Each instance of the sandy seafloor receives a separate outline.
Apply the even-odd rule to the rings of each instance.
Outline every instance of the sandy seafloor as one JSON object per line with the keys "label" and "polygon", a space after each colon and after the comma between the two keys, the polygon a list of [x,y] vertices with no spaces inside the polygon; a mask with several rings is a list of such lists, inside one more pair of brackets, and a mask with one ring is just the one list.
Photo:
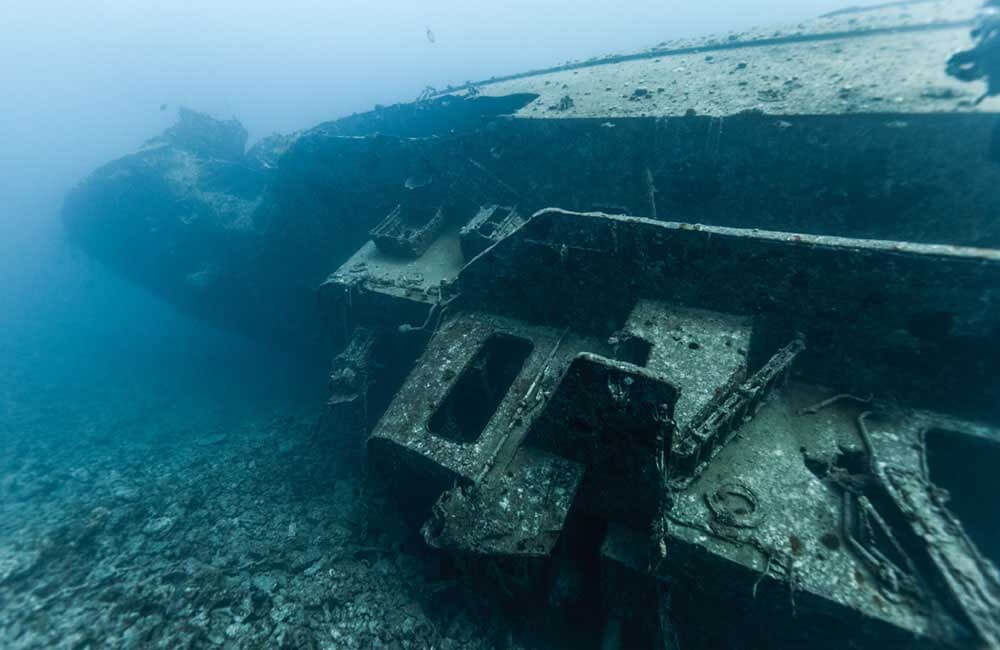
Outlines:
{"label": "sandy seafloor", "polygon": [[0,648],[508,648],[521,646],[496,608],[443,573],[390,503],[364,489],[355,441],[316,445],[312,431],[323,401],[322,372],[303,371],[277,354],[185,320],[160,303],[97,270],[73,278],[61,292],[26,290],[0,316],[0,559]]}

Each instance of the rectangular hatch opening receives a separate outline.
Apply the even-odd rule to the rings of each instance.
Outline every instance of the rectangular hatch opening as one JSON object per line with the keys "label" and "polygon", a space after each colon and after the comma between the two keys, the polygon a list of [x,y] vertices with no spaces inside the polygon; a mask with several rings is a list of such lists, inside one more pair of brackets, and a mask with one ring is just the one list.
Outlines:
{"label": "rectangular hatch opening", "polygon": [[530,340],[506,334],[497,333],[488,338],[466,366],[428,422],[428,429],[435,435],[458,443],[472,443],[478,439],[513,383],[533,349],[533,344]]}

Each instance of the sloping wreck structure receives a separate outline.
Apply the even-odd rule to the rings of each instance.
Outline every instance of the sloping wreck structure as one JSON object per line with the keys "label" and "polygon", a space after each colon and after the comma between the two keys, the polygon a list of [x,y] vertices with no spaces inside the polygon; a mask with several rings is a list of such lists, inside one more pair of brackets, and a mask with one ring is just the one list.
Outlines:
{"label": "sloping wreck structure", "polygon": [[[405,504],[426,542],[500,600],[557,624],[580,647],[1000,647],[1000,537],[995,502],[1000,464],[1000,102],[944,73],[950,53],[967,47],[975,3],[911,2],[839,12],[796,27],[660,45],[656,50],[496,80],[431,99],[326,124],[290,139],[250,219],[260,233],[298,233],[227,260],[298,260],[291,269],[275,263],[244,270],[245,287],[215,297],[213,314],[232,314],[273,294],[296,315],[315,309],[316,330],[335,350],[325,436],[366,446],[370,477]],[[291,305],[285,287],[319,283],[317,303]],[[83,211],[72,209],[66,220],[82,224]],[[276,319],[262,307],[254,318]]]}

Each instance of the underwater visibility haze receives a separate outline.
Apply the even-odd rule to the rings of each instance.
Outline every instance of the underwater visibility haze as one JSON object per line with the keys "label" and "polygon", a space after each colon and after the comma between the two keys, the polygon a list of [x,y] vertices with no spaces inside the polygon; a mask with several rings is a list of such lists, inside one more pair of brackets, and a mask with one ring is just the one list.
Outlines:
{"label": "underwater visibility haze", "polygon": [[0,7],[0,421],[0,648],[354,648],[421,649],[1000,648],[1000,219],[1000,1],[908,0],[854,6],[840,0],[695,2],[346,3],[14,2]]}

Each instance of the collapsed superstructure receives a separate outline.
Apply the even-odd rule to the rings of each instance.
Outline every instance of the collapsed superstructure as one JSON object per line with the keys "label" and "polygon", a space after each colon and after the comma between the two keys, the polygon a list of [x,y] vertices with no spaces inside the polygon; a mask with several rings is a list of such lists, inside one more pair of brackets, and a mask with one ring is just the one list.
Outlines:
{"label": "collapsed superstructure", "polygon": [[[809,116],[776,120],[748,113],[725,124],[726,137],[765,155],[753,160],[757,190],[742,185],[744,208],[713,219],[720,202],[707,200],[701,213],[711,224],[667,221],[679,193],[708,192],[708,182],[746,183],[750,168],[723,153],[722,118],[695,126],[697,117],[588,123],[584,156],[562,142],[524,165],[566,180],[574,207],[604,208],[590,213],[537,207],[552,185],[536,189],[469,156],[459,172],[408,176],[401,201],[320,289],[321,312],[345,351],[334,361],[330,435],[366,440],[371,472],[416,514],[424,540],[525,609],[570,610],[600,647],[844,647],[997,647],[1000,643],[1000,545],[991,501],[1000,454],[995,336],[1000,330],[1000,250],[962,245],[962,220],[886,224],[891,212],[870,202],[885,186],[858,199],[878,222],[861,222],[846,204],[840,222],[817,222],[793,206],[806,185],[820,189],[824,176],[811,163],[775,174],[797,174],[785,188],[768,175],[777,165],[840,147],[827,138],[865,138],[858,161],[880,150],[888,166],[910,165],[897,157],[911,136],[938,138],[951,115],[914,111],[910,116]],[[684,144],[718,158],[718,166],[688,170],[689,185],[678,188],[672,150]],[[949,230],[945,236],[871,239],[873,231],[913,234],[928,227]],[[996,174],[988,136],[974,148],[987,157],[971,174]],[[990,218],[966,202],[990,198],[950,195],[975,222]],[[609,161],[636,154],[633,165],[610,164],[596,177],[589,156]],[[895,170],[893,180],[917,192],[918,176]],[[634,149],[613,147],[623,128],[633,131]],[[494,161],[513,154],[509,145],[493,143]],[[806,233],[751,227],[795,223]],[[753,143],[758,129],[773,129],[766,143]],[[585,100],[552,110],[589,110]],[[790,212],[760,211],[764,203]]]}
{"label": "collapsed superstructure", "polygon": [[[976,2],[912,1],[834,13],[798,27],[663,44],[655,50],[498,79],[442,96],[339,120],[280,141],[262,163],[237,217],[193,215],[189,196],[153,215],[171,225],[131,239],[164,255],[131,255],[129,272],[194,310],[250,332],[294,340],[308,321],[335,348],[325,437],[365,449],[372,479],[403,502],[426,542],[505,602],[569,623],[561,629],[601,648],[682,647],[1000,647],[1000,542],[993,498],[1000,486],[1000,191],[1000,101],[946,75],[948,55],[966,46]],[[117,226],[97,208],[119,205],[123,171],[110,166],[75,193],[67,221],[95,243]],[[212,165],[160,147],[144,153],[188,180]],[[191,181],[182,187],[207,205],[230,206],[223,190]],[[318,319],[302,288],[319,283]],[[206,231],[228,245],[211,250],[200,243]]]}
{"label": "collapsed superstructure", "polygon": [[[701,628],[707,644],[762,634],[761,640],[836,646],[850,640],[945,647],[996,646],[1000,611],[1000,581],[986,553],[997,550],[991,510],[975,493],[989,476],[961,476],[963,463],[996,463],[1000,430],[970,419],[910,405],[934,404],[946,391],[968,396],[996,391],[979,365],[1000,325],[1000,253],[990,250],[744,230],[550,209],[538,212],[468,261],[461,253],[466,230],[453,222],[420,257],[400,257],[397,247],[367,244],[322,286],[321,298],[352,340],[335,366],[336,423],[359,434],[373,426],[367,449],[374,469],[414,509],[426,509],[423,537],[432,546],[494,564],[503,591],[546,600],[565,571],[599,571],[609,610],[608,635],[673,633],[660,621],[681,612],[686,625],[725,613],[726,629]],[[373,389],[392,375],[377,370],[420,354],[377,422],[372,411]],[[469,219],[475,224],[483,214],[517,210],[486,205]],[[753,621],[771,624],[765,634]]]}

